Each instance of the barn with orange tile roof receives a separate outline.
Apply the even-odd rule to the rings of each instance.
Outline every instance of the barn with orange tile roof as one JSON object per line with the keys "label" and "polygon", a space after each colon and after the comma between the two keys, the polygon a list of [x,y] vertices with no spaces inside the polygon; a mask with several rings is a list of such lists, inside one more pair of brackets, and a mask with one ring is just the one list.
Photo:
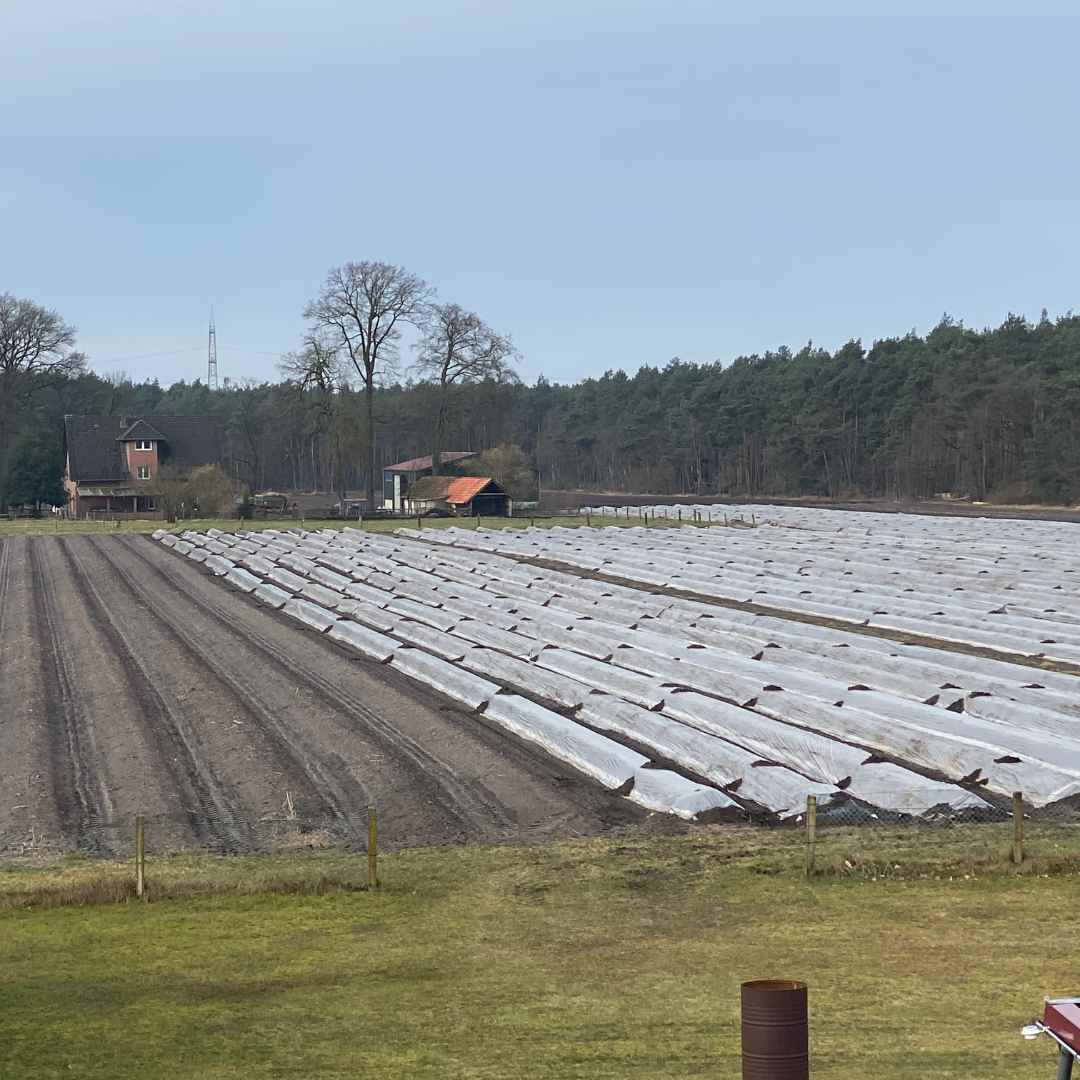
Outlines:
{"label": "barn with orange tile roof", "polygon": [[464,516],[507,516],[509,512],[509,496],[503,487],[491,477],[465,477],[434,476],[418,478],[411,486],[405,499],[407,513],[422,513],[441,510]]}

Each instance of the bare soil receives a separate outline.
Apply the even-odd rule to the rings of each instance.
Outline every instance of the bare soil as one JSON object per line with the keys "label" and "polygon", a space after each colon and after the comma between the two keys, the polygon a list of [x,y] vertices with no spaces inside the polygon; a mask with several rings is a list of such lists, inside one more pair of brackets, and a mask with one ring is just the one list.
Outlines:
{"label": "bare soil", "polygon": [[0,544],[0,853],[76,850],[112,855],[130,850],[134,816],[143,813],[154,850],[190,847],[240,852],[294,843],[366,843],[369,803],[379,808],[380,845],[384,848],[596,834],[645,819],[639,809],[385,667],[347,654],[321,635],[302,630],[213,580],[198,566],[139,536],[13,538]]}

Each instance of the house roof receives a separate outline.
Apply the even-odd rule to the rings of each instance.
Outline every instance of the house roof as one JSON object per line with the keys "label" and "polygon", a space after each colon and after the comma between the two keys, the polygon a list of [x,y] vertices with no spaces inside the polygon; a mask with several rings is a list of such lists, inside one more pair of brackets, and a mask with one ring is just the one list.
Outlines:
{"label": "house roof", "polygon": [[120,435],[117,440],[122,442],[151,440],[164,441],[165,436],[143,418],[139,418],[129,426],[127,430]]}
{"label": "house roof", "polygon": [[105,482],[129,480],[129,474],[124,462],[123,441],[139,422],[143,421],[157,434],[153,436],[136,434],[133,438],[155,438],[161,443],[160,460],[181,469],[188,469],[199,465],[222,462],[223,456],[223,443],[220,431],[212,419],[204,416],[150,416],[66,415],[65,420],[65,444],[70,466],[69,477],[76,482],[95,481]]}
{"label": "house roof", "polygon": [[[431,469],[433,465],[432,455],[428,455],[400,462],[386,467],[385,471],[389,472],[408,473],[422,472]],[[440,456],[441,464],[453,463],[469,457],[476,456],[476,452],[462,451],[443,451]]]}
{"label": "house roof", "polygon": [[452,505],[460,506],[469,504],[474,497],[484,492],[502,494],[505,490],[491,477],[454,477],[438,476],[421,478],[410,487],[406,497],[411,501],[444,501]]}

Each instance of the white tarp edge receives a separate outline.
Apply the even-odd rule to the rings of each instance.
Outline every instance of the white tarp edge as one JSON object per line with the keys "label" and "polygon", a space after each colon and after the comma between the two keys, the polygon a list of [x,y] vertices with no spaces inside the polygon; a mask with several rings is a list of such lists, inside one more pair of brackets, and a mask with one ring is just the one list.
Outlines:
{"label": "white tarp edge", "polygon": [[475,710],[493,698],[500,689],[497,685],[416,648],[403,647],[396,651],[391,662],[394,668]]}
{"label": "white tarp edge", "polygon": [[672,814],[687,820],[693,820],[707,811],[737,807],[737,803],[716,789],[695,783],[680,775],[667,770],[643,768],[635,773],[634,786],[628,797],[632,801],[650,810]]}
{"label": "white tarp edge", "polygon": [[385,662],[401,647],[397,641],[357,623],[341,619],[326,635],[331,639],[370,658],[379,662]]}
{"label": "white tarp edge", "polygon": [[253,595],[264,604],[275,609],[281,609],[291,598],[290,594],[275,586],[265,583],[258,586],[254,591]]}
{"label": "white tarp edge", "polygon": [[250,593],[259,587],[262,583],[260,579],[254,575],[242,569],[233,567],[225,576],[225,580],[236,588],[243,592]]}
{"label": "white tarp edge", "polygon": [[617,788],[631,780],[639,769],[648,763],[647,758],[560,715],[515,695],[499,695],[491,699],[483,714],[486,719],[510,731],[517,736],[540,746],[553,756],[591,777],[609,789]]}
{"label": "white tarp edge", "polygon": [[583,704],[591,694],[590,688],[576,680],[541,668],[536,665],[488,648],[477,648],[468,653],[462,663],[469,670],[501,681],[523,692],[567,708],[576,708]]}
{"label": "white tarp edge", "polygon": [[665,693],[656,679],[636,673],[563,649],[554,648],[545,650],[539,654],[536,663],[540,666],[578,680],[587,685],[624,698],[647,708],[658,708],[664,704]]}
{"label": "white tarp edge", "polygon": [[335,615],[318,605],[305,600],[291,598],[284,606],[283,610],[285,614],[307,626],[321,633],[326,631],[338,621]]}

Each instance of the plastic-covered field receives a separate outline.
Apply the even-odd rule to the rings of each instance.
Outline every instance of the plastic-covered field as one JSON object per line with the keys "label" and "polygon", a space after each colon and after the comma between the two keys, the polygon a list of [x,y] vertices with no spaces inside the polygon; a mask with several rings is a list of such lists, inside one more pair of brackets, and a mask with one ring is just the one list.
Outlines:
{"label": "plastic-covered field", "polygon": [[[586,533],[566,528],[508,537],[497,550],[541,556],[648,585],[664,586],[710,598],[749,602],[786,611],[920,635],[1007,652],[1080,664],[1080,567],[1076,557],[1078,532],[1074,524],[1034,521],[940,518],[777,507],[740,507],[744,519],[756,518],[758,529],[603,530]],[[694,512],[697,507],[652,508],[651,513]]]}
{"label": "plastic-covered field", "polygon": [[[708,599],[744,600],[797,614],[810,610],[784,598],[827,595],[828,617],[847,603],[874,606],[938,587],[937,608],[963,620],[982,603],[1008,607],[993,590],[1025,596],[1024,610],[1008,620],[1017,639],[1077,604],[1065,553],[1049,542],[1006,554],[1004,539],[968,540],[953,560],[947,545],[887,533],[871,543],[864,525],[864,552],[851,537],[821,529],[641,529],[493,531],[451,528],[385,535],[357,531],[154,534],[157,539],[305,629],[326,634],[343,648],[421,681],[516,738],[532,743],[609,788],[654,809],[689,817],[738,807],[785,816],[800,812],[809,793],[850,797],[887,812],[944,814],[1021,789],[1035,806],[1080,794],[1080,681],[1076,676],[719,606]],[[593,571],[646,586],[679,590],[681,597],[580,576]],[[919,634],[944,636],[922,613]],[[1039,608],[1047,590],[1058,596],[1056,611]],[[988,615],[986,635],[1002,625]],[[779,590],[763,600],[760,587]]]}

